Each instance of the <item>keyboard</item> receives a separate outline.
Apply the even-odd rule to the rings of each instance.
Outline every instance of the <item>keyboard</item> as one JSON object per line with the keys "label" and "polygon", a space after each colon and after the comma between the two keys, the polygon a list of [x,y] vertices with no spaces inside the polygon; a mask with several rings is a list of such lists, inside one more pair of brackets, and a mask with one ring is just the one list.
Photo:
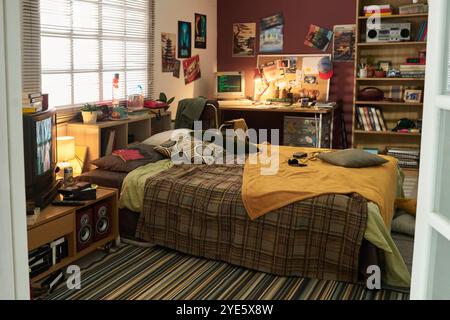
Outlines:
{"label": "keyboard", "polygon": [[243,99],[241,100],[218,100],[219,106],[249,106],[253,105],[253,100]]}

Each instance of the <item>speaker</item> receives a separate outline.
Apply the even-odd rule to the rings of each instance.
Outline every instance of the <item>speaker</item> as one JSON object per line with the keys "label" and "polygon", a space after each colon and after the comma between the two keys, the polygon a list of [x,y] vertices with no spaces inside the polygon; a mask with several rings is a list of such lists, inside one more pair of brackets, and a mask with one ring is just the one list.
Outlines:
{"label": "speaker", "polygon": [[92,244],[93,240],[93,211],[91,207],[90,209],[86,209],[78,212],[76,212],[76,221],[77,243],[77,250],[78,252],[86,248]]}
{"label": "speaker", "polygon": [[110,234],[111,228],[111,214],[112,206],[111,201],[107,201],[94,206],[94,241],[98,241],[106,237]]}

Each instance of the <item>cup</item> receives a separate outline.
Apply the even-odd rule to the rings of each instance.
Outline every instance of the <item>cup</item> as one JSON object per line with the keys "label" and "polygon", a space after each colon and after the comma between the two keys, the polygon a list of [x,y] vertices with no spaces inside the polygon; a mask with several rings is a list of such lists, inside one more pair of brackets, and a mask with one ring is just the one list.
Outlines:
{"label": "cup", "polygon": [[308,107],[309,105],[309,98],[305,97],[304,97],[299,100],[301,108],[302,107]]}

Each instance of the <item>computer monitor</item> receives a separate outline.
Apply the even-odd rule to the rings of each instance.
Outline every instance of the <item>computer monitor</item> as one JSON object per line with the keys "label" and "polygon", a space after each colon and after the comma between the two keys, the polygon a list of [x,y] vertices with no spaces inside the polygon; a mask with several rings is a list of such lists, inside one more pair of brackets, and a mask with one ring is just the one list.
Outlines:
{"label": "computer monitor", "polygon": [[216,75],[216,98],[220,100],[245,99],[245,74],[242,72],[217,72]]}

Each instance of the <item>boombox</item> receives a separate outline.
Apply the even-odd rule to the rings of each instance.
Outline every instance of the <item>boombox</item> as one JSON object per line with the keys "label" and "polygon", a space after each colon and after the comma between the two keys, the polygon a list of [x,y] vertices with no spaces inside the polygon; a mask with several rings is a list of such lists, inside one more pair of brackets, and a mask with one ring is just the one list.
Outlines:
{"label": "boombox", "polygon": [[76,212],[76,221],[77,243],[77,252],[78,252],[88,247],[93,241],[93,212],[92,208],[84,210]]}
{"label": "boombox", "polygon": [[367,42],[392,42],[407,41],[411,40],[411,23],[404,23],[382,24],[381,23],[380,28],[376,28],[376,26],[368,23],[366,36]]}
{"label": "boombox", "polygon": [[96,205],[94,208],[94,241],[98,241],[106,237],[110,234],[111,228],[111,215],[112,205],[110,201],[109,201]]}

